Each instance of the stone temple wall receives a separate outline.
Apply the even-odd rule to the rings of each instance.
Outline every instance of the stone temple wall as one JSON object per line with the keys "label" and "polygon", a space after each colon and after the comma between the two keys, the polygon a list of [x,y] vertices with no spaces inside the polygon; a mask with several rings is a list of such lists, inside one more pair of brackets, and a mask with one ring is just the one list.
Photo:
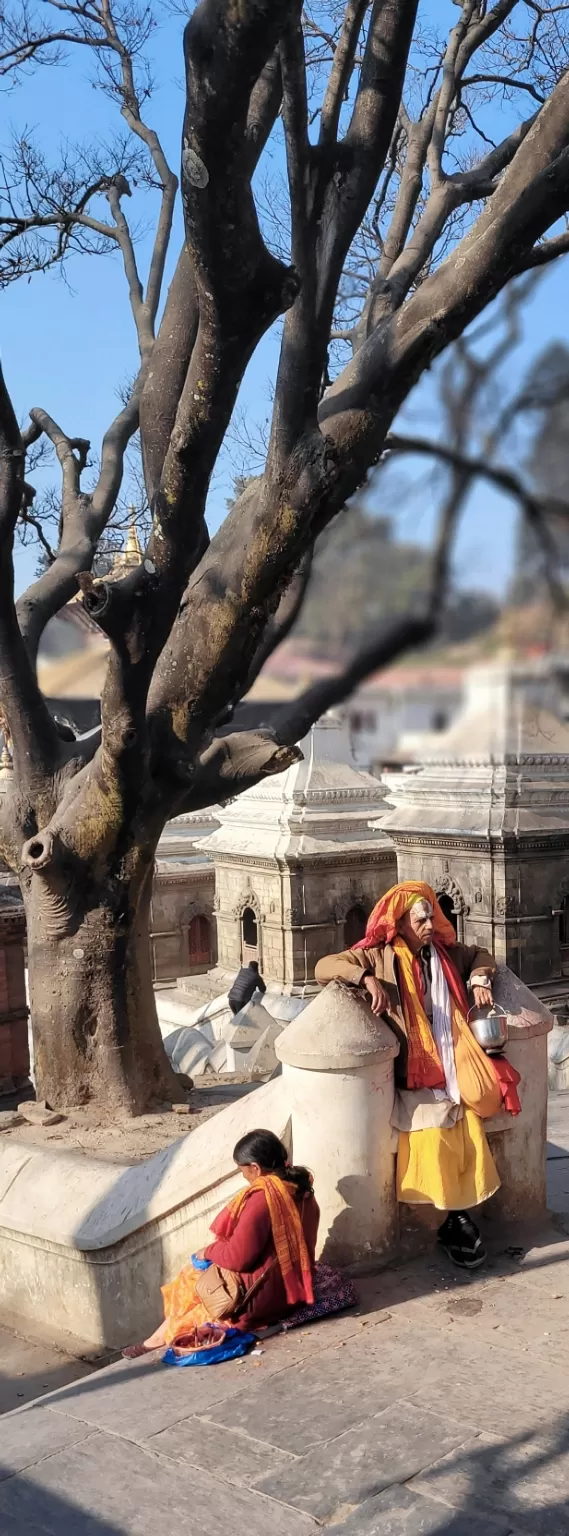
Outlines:
{"label": "stone temple wall", "polygon": [[257,957],[265,980],[285,987],[314,985],[314,968],[319,957],[345,946],[345,918],[353,907],[361,907],[366,916],[380,895],[396,878],[395,852],[380,846],[374,859],[367,855],[360,859],[343,854],[334,862],[307,862],[302,866],[291,864],[290,868],[264,867],[252,860],[239,864],[216,858],[216,911],[219,965],[225,970],[237,969],[244,957],[242,918],[245,909],[250,908],[256,915],[258,938]]}
{"label": "stone temple wall", "polygon": [[560,907],[569,890],[569,849],[563,846],[543,850],[504,845],[491,851],[488,845],[463,840],[460,846],[450,847],[446,839],[439,837],[426,847],[414,846],[398,838],[398,879],[425,880],[440,894],[446,892],[453,901],[458,939],[468,944],[476,943],[489,949],[501,964],[508,964],[529,985],[541,985],[569,970],[569,950],[564,954],[560,939]]}
{"label": "stone temple wall", "polygon": [[483,945],[558,1009],[569,1005],[569,723],[549,710],[542,686],[537,689],[531,668],[500,664],[471,671],[463,714],[420,761],[401,774],[385,772],[386,804],[374,825],[395,843],[399,879],[422,879],[450,897],[459,939]]}
{"label": "stone temple wall", "polygon": [[[195,868],[182,866],[177,870],[170,865],[167,869],[156,871],[153,888],[150,923],[150,941],[154,981],[173,980],[181,976],[203,973],[215,964],[217,956],[216,926],[214,913],[215,875],[213,866],[204,864]],[[190,926],[195,916],[204,916],[208,922],[211,941],[209,961],[192,962],[190,939]]]}

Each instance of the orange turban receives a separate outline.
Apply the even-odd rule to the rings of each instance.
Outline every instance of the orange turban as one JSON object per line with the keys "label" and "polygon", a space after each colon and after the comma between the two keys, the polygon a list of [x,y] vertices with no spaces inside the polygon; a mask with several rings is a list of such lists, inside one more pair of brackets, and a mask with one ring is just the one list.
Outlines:
{"label": "orange turban", "polygon": [[418,881],[405,881],[394,886],[383,895],[373,909],[368,919],[364,938],[353,948],[368,948],[392,942],[396,934],[398,923],[418,900],[426,900],[433,909],[433,938],[444,946],[455,945],[456,936],[453,926],[443,913],[434,890],[426,883]]}

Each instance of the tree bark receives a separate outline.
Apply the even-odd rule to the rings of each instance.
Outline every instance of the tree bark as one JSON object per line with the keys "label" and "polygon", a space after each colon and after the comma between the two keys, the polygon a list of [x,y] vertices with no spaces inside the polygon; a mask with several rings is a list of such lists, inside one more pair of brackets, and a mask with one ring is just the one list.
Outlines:
{"label": "tree bark", "polygon": [[94,1103],[112,1115],[127,1116],[183,1100],[184,1091],[165,1054],[159,1028],[152,981],[148,921],[153,871],[151,867],[138,895],[130,888],[118,893],[103,889],[91,898],[87,909],[81,910],[80,881],[48,869],[45,875],[35,872],[29,875],[23,889],[28,931],[30,1001],[34,1035],[35,1071],[38,1097],[57,1109]]}

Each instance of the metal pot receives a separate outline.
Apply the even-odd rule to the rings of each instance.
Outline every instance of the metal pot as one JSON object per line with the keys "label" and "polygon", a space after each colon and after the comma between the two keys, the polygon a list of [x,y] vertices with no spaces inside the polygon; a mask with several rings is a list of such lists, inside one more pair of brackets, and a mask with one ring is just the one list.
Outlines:
{"label": "metal pot", "polygon": [[495,1002],[491,1007],[473,1008],[469,1011],[467,1021],[477,1042],[488,1055],[496,1055],[501,1053],[506,1045],[508,1036],[507,1025],[507,1013]]}

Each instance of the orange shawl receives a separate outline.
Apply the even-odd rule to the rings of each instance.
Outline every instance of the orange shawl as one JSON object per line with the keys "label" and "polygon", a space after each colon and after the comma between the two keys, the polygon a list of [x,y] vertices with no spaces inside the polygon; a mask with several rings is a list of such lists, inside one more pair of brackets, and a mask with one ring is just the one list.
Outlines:
{"label": "orange shawl", "polygon": [[262,1190],[267,1201],[277,1260],[283,1280],[288,1304],[292,1306],[301,1303],[313,1304],[314,1299],[312,1269],[304,1234],[299,1207],[294,1195],[293,1187],[275,1174],[266,1173],[234,1197],[223,1213],[223,1230],[218,1226],[218,1234],[226,1238],[232,1235],[244,1205],[251,1193],[256,1190]]}
{"label": "orange shawl", "polygon": [[441,946],[455,944],[456,936],[451,924],[445,917],[433,889],[426,882],[406,881],[394,886],[382,896],[370,914],[364,938],[355,948],[368,948],[391,943],[398,960],[402,1003],[408,1044],[407,1086],[411,1089],[428,1088],[445,1088],[445,1077],[433,1035],[422,1005],[423,987],[421,967],[404,940],[398,936],[398,923],[418,900],[427,900],[433,910],[433,941],[441,954]]}

